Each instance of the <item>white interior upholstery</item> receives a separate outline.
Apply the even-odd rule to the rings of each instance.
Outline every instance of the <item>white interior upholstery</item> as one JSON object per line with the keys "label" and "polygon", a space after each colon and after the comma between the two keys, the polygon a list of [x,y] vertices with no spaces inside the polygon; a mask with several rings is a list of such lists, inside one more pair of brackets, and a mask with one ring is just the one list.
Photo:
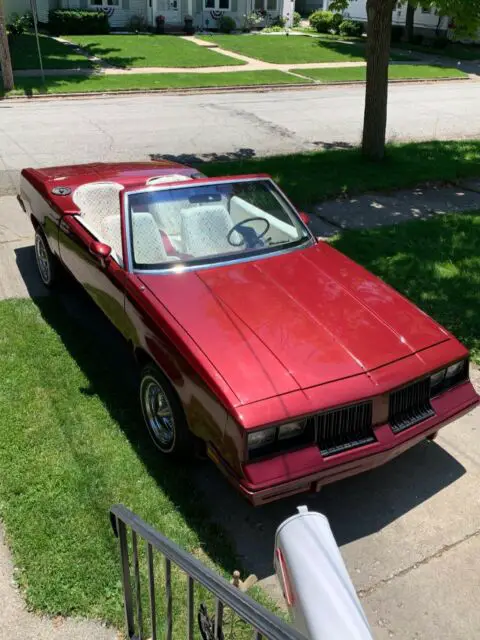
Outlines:
{"label": "white interior upholstery", "polygon": [[86,220],[90,227],[100,231],[103,219],[108,216],[120,214],[119,192],[123,190],[123,185],[113,182],[95,182],[85,184],[77,188],[73,195],[73,200],[80,211],[80,216]]}
{"label": "white interior upholstery", "polygon": [[117,256],[121,258],[122,254],[121,222],[120,214],[116,215],[106,216],[101,223],[101,234],[106,243],[110,246]]}
{"label": "white interior upholstery", "polygon": [[[185,253],[198,257],[235,251],[239,249],[229,244],[226,237],[234,225],[226,208],[221,204],[212,204],[183,209],[181,213],[181,234]],[[241,237],[236,231],[232,236],[233,242],[240,243]]]}
{"label": "white interior upholstery", "polygon": [[79,218],[82,223],[98,240],[107,244],[112,247],[112,256],[118,263],[122,265],[122,255],[120,209],[119,195],[123,188],[121,184],[113,182],[94,182],[82,185],[76,189],[73,195],[73,200],[79,211]]}
{"label": "white interior upholstery", "polygon": [[248,218],[259,217],[267,220],[271,226],[267,235],[275,241],[284,241],[290,239],[298,239],[298,231],[294,225],[283,221],[237,196],[233,196],[230,201],[230,213],[233,223],[235,224]]}
{"label": "white interior upholstery", "polygon": [[163,202],[158,202],[149,204],[149,210],[153,216],[159,228],[166,232],[170,236],[177,236],[180,234],[181,222],[181,212],[185,205],[185,201],[177,200],[179,201]]}
{"label": "white interior upholstery", "polygon": [[168,260],[167,254],[159,230],[151,213],[147,212],[132,212],[132,229],[134,258],[136,263],[143,264],[156,264],[164,262]]}

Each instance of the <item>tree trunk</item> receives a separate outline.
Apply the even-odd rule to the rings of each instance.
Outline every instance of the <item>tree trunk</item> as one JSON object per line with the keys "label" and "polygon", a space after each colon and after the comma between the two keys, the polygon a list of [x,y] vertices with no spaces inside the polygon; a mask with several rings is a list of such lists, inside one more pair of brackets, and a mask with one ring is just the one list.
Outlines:
{"label": "tree trunk", "polygon": [[409,3],[407,4],[406,23],[406,39],[408,43],[412,43],[414,34],[414,22],[416,7]]}
{"label": "tree trunk", "polygon": [[362,146],[363,154],[370,159],[381,160],[385,154],[385,145],[387,114],[388,84],[388,70],[390,51],[392,16],[395,0],[367,0],[367,14],[368,18],[367,29],[367,71],[365,105],[364,124]]}
{"label": "tree trunk", "polygon": [[4,91],[11,91],[14,87],[13,72],[11,62],[8,38],[6,29],[4,8],[3,4],[3,0],[0,0],[0,65],[2,69]]}

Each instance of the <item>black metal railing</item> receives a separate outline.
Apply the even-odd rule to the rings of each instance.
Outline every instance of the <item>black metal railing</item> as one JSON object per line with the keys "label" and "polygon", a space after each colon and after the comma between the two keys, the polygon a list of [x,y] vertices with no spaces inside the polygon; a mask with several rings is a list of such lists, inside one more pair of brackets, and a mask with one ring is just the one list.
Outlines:
{"label": "black metal railing", "polygon": [[[186,574],[186,591],[184,603],[186,610],[186,629],[178,636],[190,640],[200,636],[206,640],[220,640],[227,637],[224,633],[224,612],[226,607],[243,622],[242,637],[275,640],[305,640],[304,636],[227,581],[186,551],[149,525],[121,504],[111,508],[110,514],[113,530],[119,541],[126,631],[129,640],[144,640],[145,619],[142,598],[138,538],[146,543],[145,568],[148,584],[148,600],[150,613],[148,627],[151,640],[159,640],[156,591],[158,584],[155,573],[154,551],[159,552],[163,557],[164,606],[165,614],[162,637],[172,640],[174,631],[174,597],[172,587],[172,564]],[[201,585],[214,599],[215,613],[210,616],[204,603],[200,605],[197,617],[195,613],[195,585]],[[245,626],[251,628],[251,633],[245,636]],[[196,631],[196,619],[200,628]],[[132,533],[129,540],[128,529]],[[201,627],[200,620],[206,622]],[[132,589],[132,570],[134,585]]]}

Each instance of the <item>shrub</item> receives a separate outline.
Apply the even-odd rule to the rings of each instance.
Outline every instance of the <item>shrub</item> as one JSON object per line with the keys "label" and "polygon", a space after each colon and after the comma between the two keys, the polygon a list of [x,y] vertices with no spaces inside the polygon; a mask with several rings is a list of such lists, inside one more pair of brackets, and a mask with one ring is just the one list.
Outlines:
{"label": "shrub", "polygon": [[50,32],[55,35],[93,35],[109,33],[110,29],[107,15],[103,12],[98,11],[78,10],[61,10],[57,9],[49,11],[49,17],[48,28]]}
{"label": "shrub", "polygon": [[276,33],[283,32],[285,31],[284,27],[282,27],[278,25],[275,25],[271,27],[267,27],[262,30],[262,33]]}
{"label": "shrub", "polygon": [[339,33],[340,26],[344,20],[344,18],[341,13],[337,13],[333,15],[331,23],[331,28],[335,33]]}
{"label": "shrub", "polygon": [[315,29],[320,33],[328,33],[332,27],[333,13],[329,11],[316,11],[309,16],[309,22],[311,27]]}
{"label": "shrub", "polygon": [[280,15],[278,15],[272,22],[270,26],[273,27],[279,27],[284,28],[287,22],[287,20],[284,16]]}
{"label": "shrub", "polygon": [[133,32],[145,32],[149,30],[149,26],[147,20],[143,16],[137,15],[133,15],[128,21],[126,27],[128,31]]}
{"label": "shrub", "polygon": [[414,34],[414,35],[411,39],[410,43],[414,45],[418,46],[423,44],[424,38],[422,35],[418,34]]}
{"label": "shrub", "polygon": [[344,20],[341,24],[339,28],[339,32],[341,36],[348,37],[361,37],[363,33],[364,28],[364,24],[362,22],[351,20]]}
{"label": "shrub", "polygon": [[402,40],[404,33],[405,29],[403,26],[397,25],[393,25],[391,31],[391,42],[396,43],[400,42]]}
{"label": "shrub", "polygon": [[294,27],[298,27],[300,24],[301,18],[301,14],[296,11],[294,11],[293,16],[293,25]]}
{"label": "shrub", "polygon": [[12,13],[10,20],[7,24],[7,29],[11,36],[20,35],[26,32],[33,28],[33,18],[31,12],[27,12],[26,14],[20,15],[16,13]]}
{"label": "shrub", "polygon": [[223,15],[222,16],[219,21],[218,26],[219,31],[223,33],[229,33],[235,30],[236,28],[236,23],[234,19],[229,16]]}
{"label": "shrub", "polygon": [[437,49],[445,49],[450,43],[450,39],[449,41],[448,37],[442,36],[436,36],[433,42],[433,47]]}

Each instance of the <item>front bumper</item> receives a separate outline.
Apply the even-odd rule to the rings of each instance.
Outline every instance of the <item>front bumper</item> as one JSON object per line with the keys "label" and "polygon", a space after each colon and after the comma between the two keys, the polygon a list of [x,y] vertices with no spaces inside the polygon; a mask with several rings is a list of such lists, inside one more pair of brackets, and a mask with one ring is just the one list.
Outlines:
{"label": "front bumper", "polygon": [[256,506],[299,493],[317,491],[324,485],[382,465],[458,418],[470,411],[479,404],[479,397],[469,381],[431,400],[435,415],[400,433],[394,434],[388,423],[374,427],[376,442],[325,458],[321,454],[318,446],[312,445],[300,450],[285,453],[266,460],[244,464],[244,478],[237,478],[228,466],[224,464],[217,452],[210,451],[210,456],[225,475],[252,504]]}

